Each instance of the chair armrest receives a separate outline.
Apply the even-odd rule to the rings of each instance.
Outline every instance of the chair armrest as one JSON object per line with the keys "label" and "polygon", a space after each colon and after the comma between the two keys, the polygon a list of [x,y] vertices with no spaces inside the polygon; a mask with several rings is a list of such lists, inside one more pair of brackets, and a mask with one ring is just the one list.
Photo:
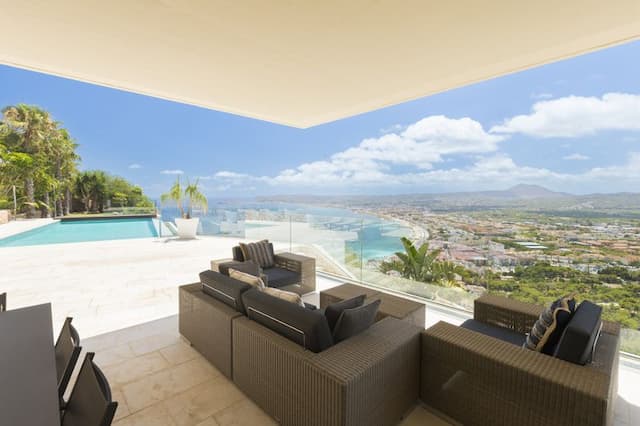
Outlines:
{"label": "chair armrest", "polygon": [[474,319],[492,325],[507,328],[521,334],[525,334],[530,333],[541,312],[543,311],[543,307],[500,296],[492,295],[484,295],[474,301]]}
{"label": "chair armrest", "polygon": [[576,365],[536,352],[525,349],[476,332],[443,322],[439,322],[422,333],[421,339],[422,353],[422,370],[421,397],[426,403],[466,424],[476,424],[479,419],[489,419],[498,424],[536,424],[599,425],[606,424],[612,405],[610,387],[612,383],[611,377],[593,369]]}
{"label": "chair armrest", "polygon": [[295,272],[301,272],[303,264],[311,262],[315,264],[315,259],[313,258],[288,252],[280,253],[274,255],[275,266],[281,268],[289,270]]}
{"label": "chair armrest", "polygon": [[305,294],[316,291],[316,262],[315,258],[310,257],[287,252],[276,254],[274,257],[276,267],[299,273],[301,277],[300,287],[299,291],[293,290],[301,294]]}

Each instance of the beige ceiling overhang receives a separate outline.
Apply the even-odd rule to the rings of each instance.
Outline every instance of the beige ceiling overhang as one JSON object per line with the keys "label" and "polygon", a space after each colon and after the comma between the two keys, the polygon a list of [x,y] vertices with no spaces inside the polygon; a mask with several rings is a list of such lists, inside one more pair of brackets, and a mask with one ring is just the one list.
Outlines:
{"label": "beige ceiling overhang", "polygon": [[0,63],[240,115],[303,128],[324,123],[640,38],[640,0],[549,0],[527,1],[510,0],[472,1],[300,0],[296,1],[118,0],[0,0]]}

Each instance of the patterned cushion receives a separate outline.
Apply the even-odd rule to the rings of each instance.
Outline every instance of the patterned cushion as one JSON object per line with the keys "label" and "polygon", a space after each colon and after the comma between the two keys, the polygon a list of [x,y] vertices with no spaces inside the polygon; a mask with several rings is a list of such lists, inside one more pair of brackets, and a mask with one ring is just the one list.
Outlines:
{"label": "patterned cushion", "polygon": [[547,308],[543,311],[533,327],[531,332],[527,337],[524,347],[528,349],[551,355],[553,354],[561,336],[576,309],[576,303],[573,296],[565,296],[555,301]]}
{"label": "patterned cushion", "polygon": [[266,287],[262,279],[253,275],[243,272],[230,268],[229,271],[229,276],[234,279],[238,280],[251,285],[259,289],[262,289]]}
{"label": "patterned cushion", "polygon": [[296,293],[282,290],[275,288],[267,287],[260,289],[266,293],[273,296],[287,301],[298,305],[304,308],[306,307],[300,295]]}
{"label": "patterned cushion", "polygon": [[273,247],[268,240],[262,240],[262,241],[247,244],[243,243],[238,243],[242,252],[245,261],[252,261],[263,268],[272,268],[275,264]]}

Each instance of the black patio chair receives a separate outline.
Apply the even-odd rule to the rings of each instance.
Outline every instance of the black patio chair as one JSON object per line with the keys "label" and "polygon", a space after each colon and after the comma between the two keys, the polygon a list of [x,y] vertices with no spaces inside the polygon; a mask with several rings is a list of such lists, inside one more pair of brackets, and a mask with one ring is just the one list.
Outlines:
{"label": "black patio chair", "polygon": [[118,404],[118,403],[112,400],[110,387],[106,378],[102,372],[93,361],[94,353],[89,351],[85,357],[78,376],[68,401],[63,408],[62,421],[62,426],[108,426],[112,423]]}
{"label": "black patio chair", "polygon": [[72,374],[80,354],[81,353],[80,340],[77,330],[71,325],[72,317],[66,318],[55,345],[55,355],[59,397],[62,405],[63,403],[63,397]]}

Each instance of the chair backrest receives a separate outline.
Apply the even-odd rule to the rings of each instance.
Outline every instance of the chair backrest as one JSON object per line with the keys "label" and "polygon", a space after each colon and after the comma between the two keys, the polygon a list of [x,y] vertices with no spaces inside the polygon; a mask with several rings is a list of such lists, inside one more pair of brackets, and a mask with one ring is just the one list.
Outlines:
{"label": "chair backrest", "polygon": [[110,387],[103,373],[93,361],[94,353],[88,352],[85,357],[69,399],[65,407],[62,417],[62,426],[108,426],[112,423],[117,407],[118,403],[112,400]]}
{"label": "chair backrest", "polygon": [[4,293],[0,293],[0,312],[2,312],[6,311],[6,292]]}
{"label": "chair backrest", "polygon": [[58,387],[59,397],[62,399],[78,359],[81,352],[80,341],[79,336],[76,330],[71,324],[72,318],[68,317],[65,321],[59,335],[55,345],[56,373],[57,371]]}

